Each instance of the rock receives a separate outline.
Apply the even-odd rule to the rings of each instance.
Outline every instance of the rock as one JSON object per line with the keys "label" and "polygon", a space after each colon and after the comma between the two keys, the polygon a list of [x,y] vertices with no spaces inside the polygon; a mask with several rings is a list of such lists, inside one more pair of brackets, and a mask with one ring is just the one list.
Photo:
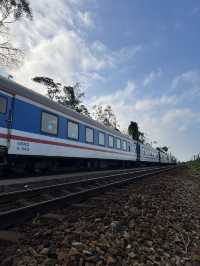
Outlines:
{"label": "rock", "polygon": [[84,250],[81,252],[87,256],[92,256],[94,254],[90,251],[88,250]]}
{"label": "rock", "polygon": [[170,258],[171,257],[169,253],[165,252],[164,251],[163,255],[168,258]]}
{"label": "rock", "polygon": [[153,241],[147,240],[146,242],[149,247],[152,247],[153,245]]}
{"label": "rock", "polygon": [[59,262],[63,262],[66,258],[67,254],[65,252],[61,251],[60,250],[57,254],[57,258]]}
{"label": "rock", "polygon": [[128,225],[130,229],[133,229],[136,225],[135,226],[135,221],[136,220],[132,219],[129,221],[129,225]]}
{"label": "rock", "polygon": [[36,252],[36,250],[31,247],[28,247],[28,250],[32,256],[37,257],[40,255]]}
{"label": "rock", "polygon": [[77,248],[72,247],[69,252],[68,255],[69,256],[74,256],[82,254],[76,249]]}
{"label": "rock", "polygon": [[135,258],[136,256],[137,255],[133,252],[129,252],[131,253],[128,253],[128,256],[131,258]]}
{"label": "rock", "polygon": [[88,257],[85,259],[89,262],[91,262],[95,263],[98,259],[98,257],[93,255],[93,256]]}
{"label": "rock", "polygon": [[111,226],[112,232],[116,232],[120,231],[121,225],[120,221],[112,221]]}
{"label": "rock", "polygon": [[42,255],[47,255],[49,251],[49,248],[43,248],[40,253]]}
{"label": "rock", "polygon": [[112,257],[110,256],[108,256],[106,260],[107,265],[115,265],[116,260]]}
{"label": "rock", "polygon": [[129,234],[126,230],[123,235],[123,236],[126,240],[130,240],[130,232]]}
{"label": "rock", "polygon": [[82,243],[81,242],[73,241],[72,244],[72,246],[78,249],[81,249],[85,247],[86,246]]}
{"label": "rock", "polygon": [[67,235],[62,242],[62,244],[66,247],[70,247],[71,245],[71,241]]}
{"label": "rock", "polygon": [[139,216],[141,212],[140,211],[137,207],[133,207],[129,209],[129,211],[134,218],[135,216],[135,218]]}

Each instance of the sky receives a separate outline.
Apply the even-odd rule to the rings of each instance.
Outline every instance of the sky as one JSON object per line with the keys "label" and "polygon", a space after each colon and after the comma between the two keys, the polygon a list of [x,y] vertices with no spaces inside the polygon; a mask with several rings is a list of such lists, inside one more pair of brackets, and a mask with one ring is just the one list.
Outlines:
{"label": "sky", "polygon": [[50,77],[69,86],[79,81],[85,94],[84,102],[90,110],[94,104],[111,105],[117,116],[121,130],[126,129],[131,121],[137,121],[141,130],[146,133],[147,141],[157,141],[156,146],[168,146],[171,152],[181,160],[189,160],[193,154],[200,152],[200,104],[200,37],[199,33],[200,23],[200,0],[171,0],[167,1],[153,0],[128,0],[124,1],[114,0],[33,0],[31,4],[34,17],[33,21],[23,20],[13,24],[11,30],[13,43],[18,47],[24,50],[25,55],[23,63],[16,68],[0,69],[1,75],[9,73],[14,76],[14,80],[33,89],[38,92],[44,93],[43,89],[31,81],[33,77],[41,75]]}

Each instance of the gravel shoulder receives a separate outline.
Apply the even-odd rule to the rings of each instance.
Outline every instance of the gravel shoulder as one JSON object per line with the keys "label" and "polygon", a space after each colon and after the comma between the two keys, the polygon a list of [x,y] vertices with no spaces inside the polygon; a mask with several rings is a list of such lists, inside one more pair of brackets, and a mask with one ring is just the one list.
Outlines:
{"label": "gravel shoulder", "polygon": [[196,266],[200,265],[200,173],[187,168],[177,170],[147,178],[129,186],[107,192],[103,195],[99,195],[86,201],[83,204],[60,210],[54,211],[50,214],[37,217],[23,225],[12,229],[22,237],[13,241],[0,240],[0,265],[5,266],[13,265],[18,266],[34,266],[38,265],[45,266],[76,266],[111,265],[120,266],[133,265],[137,266],[148,265],[155,265],[172,266],[177,265]]}

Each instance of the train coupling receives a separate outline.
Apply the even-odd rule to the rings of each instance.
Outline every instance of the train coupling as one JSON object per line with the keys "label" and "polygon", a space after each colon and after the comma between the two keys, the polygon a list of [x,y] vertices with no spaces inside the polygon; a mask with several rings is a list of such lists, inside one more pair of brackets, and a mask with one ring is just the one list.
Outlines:
{"label": "train coupling", "polygon": [[7,149],[4,147],[0,146],[0,166],[4,166],[7,165]]}

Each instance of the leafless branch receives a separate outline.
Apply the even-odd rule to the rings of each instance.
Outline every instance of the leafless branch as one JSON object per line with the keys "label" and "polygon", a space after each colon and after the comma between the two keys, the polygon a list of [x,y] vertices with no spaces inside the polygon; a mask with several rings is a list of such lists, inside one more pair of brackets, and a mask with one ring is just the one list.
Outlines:
{"label": "leafless branch", "polygon": [[10,34],[8,25],[9,25],[20,19],[23,16],[25,16],[32,20],[32,14],[31,9],[30,9],[28,0],[0,0],[0,66],[3,66],[18,65],[23,57],[23,52],[19,49],[14,47],[10,39]]}

